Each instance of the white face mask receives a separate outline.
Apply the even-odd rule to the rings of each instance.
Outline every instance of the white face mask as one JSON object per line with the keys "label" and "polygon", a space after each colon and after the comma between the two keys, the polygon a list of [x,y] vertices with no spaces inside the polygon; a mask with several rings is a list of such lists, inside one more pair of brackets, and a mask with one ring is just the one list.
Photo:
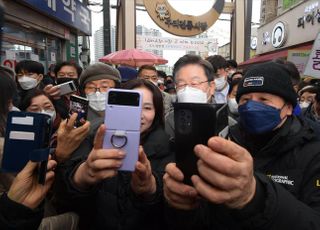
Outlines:
{"label": "white face mask", "polygon": [[177,96],[178,95],[174,94],[169,95],[171,96],[171,100],[173,104],[174,103],[177,101]]}
{"label": "white face mask", "polygon": [[27,90],[33,89],[34,88],[38,85],[38,81],[35,79],[30,77],[24,76],[23,76],[19,78],[18,81],[22,89]]}
{"label": "white face mask", "polygon": [[305,102],[300,102],[299,105],[302,109],[305,108],[309,107],[310,103],[310,102],[303,101]]}
{"label": "white face mask", "polygon": [[54,122],[56,118],[56,111],[54,110],[41,110],[40,113],[49,115],[51,118],[52,122]]}
{"label": "white face mask", "polygon": [[20,109],[12,105],[9,109],[9,111],[20,111]]}
{"label": "white face mask", "polygon": [[105,109],[106,93],[101,93],[97,91],[97,92],[92,94],[88,94],[86,95],[89,101],[89,105],[93,110],[98,111],[104,111]]}
{"label": "white face mask", "polygon": [[159,79],[157,82],[158,86],[160,84],[164,84],[164,81]]}
{"label": "white face mask", "polygon": [[235,98],[232,98],[228,99],[228,106],[231,113],[236,115],[240,114],[238,112],[238,103],[237,103]]}
{"label": "white face mask", "polygon": [[151,84],[152,83],[156,86],[158,86],[158,83],[159,82],[150,80]]}
{"label": "white face mask", "polygon": [[215,87],[217,91],[221,91],[225,86],[226,85],[226,81],[225,77],[219,77],[215,79],[214,78],[215,86]]}
{"label": "white face mask", "polygon": [[188,86],[185,87],[185,88],[178,91],[177,94],[178,102],[187,103],[206,103],[208,102],[207,93],[206,93],[199,89]]}

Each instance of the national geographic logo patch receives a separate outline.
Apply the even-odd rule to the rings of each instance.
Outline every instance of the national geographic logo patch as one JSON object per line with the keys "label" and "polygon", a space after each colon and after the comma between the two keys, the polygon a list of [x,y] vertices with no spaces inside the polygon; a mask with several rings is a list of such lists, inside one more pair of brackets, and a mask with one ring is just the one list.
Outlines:
{"label": "national geographic logo patch", "polygon": [[294,180],[290,180],[288,176],[274,175],[268,174],[267,176],[273,181],[277,183],[282,184],[293,186],[294,186]]}

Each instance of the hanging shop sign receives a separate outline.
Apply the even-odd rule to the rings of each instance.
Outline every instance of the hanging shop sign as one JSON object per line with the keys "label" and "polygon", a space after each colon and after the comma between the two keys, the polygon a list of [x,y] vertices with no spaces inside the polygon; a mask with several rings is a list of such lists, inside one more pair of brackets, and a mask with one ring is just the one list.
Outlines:
{"label": "hanging shop sign", "polygon": [[294,50],[288,50],[287,61],[294,63],[298,70],[301,75],[304,72],[307,61],[311,51],[309,50],[296,50],[292,49]]}
{"label": "hanging shop sign", "polygon": [[311,76],[316,78],[320,78],[320,34],[319,32],[314,42],[311,53],[310,53],[308,61],[305,68],[304,75]]}
{"label": "hanging shop sign", "polygon": [[284,23],[280,21],[274,27],[272,32],[272,36],[271,40],[273,47],[278,48],[282,47],[285,43],[287,39],[287,35],[285,23]]}
{"label": "hanging shop sign", "polygon": [[87,35],[91,35],[91,13],[87,6],[80,0],[26,0],[22,0],[37,10],[46,14],[68,25],[81,31]]}
{"label": "hanging shop sign", "polygon": [[252,50],[256,50],[258,41],[257,38],[258,37],[253,36],[252,38],[251,36],[250,47]]}
{"label": "hanging shop sign", "polygon": [[179,36],[193,36],[201,33],[205,31],[213,25],[219,17],[220,13],[221,14],[225,4],[225,0],[216,0],[212,7],[209,11],[204,14],[197,16],[188,15],[180,13],[171,6],[167,0],[144,0],[144,4],[148,13],[153,20],[159,27],[163,29],[169,33]]}

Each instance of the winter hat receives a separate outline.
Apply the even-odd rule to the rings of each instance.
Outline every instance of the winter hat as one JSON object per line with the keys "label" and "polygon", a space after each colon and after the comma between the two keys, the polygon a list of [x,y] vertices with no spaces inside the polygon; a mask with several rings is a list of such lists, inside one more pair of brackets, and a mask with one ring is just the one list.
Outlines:
{"label": "winter hat", "polygon": [[95,64],[88,66],[82,73],[80,77],[80,88],[84,88],[85,84],[92,81],[104,79],[109,79],[119,83],[121,82],[121,76],[119,71],[111,66],[103,63],[95,63]]}
{"label": "winter hat", "polygon": [[267,63],[258,64],[253,66],[246,71],[242,79],[239,84],[236,99],[239,104],[240,97],[244,94],[255,92],[259,92],[268,93],[279,96],[291,104],[295,107],[297,103],[297,95],[293,88],[291,80],[290,73],[280,64],[272,62],[265,62]]}

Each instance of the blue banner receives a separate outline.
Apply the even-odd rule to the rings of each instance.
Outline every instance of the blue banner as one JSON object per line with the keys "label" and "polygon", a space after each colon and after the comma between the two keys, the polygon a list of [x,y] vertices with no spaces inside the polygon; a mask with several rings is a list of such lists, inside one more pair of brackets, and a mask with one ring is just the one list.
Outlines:
{"label": "blue banner", "polygon": [[87,35],[91,35],[91,13],[87,6],[82,3],[82,0],[22,0],[37,10],[46,14],[64,23],[81,31]]}

